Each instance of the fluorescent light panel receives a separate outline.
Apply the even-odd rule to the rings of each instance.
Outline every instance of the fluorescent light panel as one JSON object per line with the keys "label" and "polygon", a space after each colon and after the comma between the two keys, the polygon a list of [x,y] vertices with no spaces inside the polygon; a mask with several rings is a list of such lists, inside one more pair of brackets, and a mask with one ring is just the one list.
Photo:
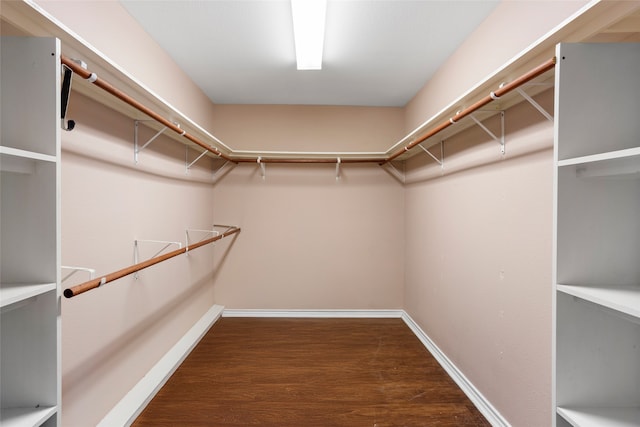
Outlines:
{"label": "fluorescent light panel", "polygon": [[294,38],[296,52],[297,66],[297,70],[320,70],[322,67],[322,58],[326,16],[326,10],[327,0],[291,0],[293,20]]}

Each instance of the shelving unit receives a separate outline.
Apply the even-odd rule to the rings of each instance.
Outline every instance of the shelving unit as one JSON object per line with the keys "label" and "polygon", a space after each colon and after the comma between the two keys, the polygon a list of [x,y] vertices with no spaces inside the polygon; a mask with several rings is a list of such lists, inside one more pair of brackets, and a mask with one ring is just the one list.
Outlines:
{"label": "shelving unit", "polygon": [[59,204],[60,192],[59,164],[60,152],[60,42],[51,38],[4,37],[0,38],[2,53],[0,67],[1,92],[0,187],[0,231],[1,235],[0,296],[0,426],[60,426],[60,263],[60,208]]}
{"label": "shelving unit", "polygon": [[640,44],[560,44],[557,49],[558,66],[556,70],[555,131],[556,194],[555,233],[555,346],[556,426],[640,426],[640,115]]}

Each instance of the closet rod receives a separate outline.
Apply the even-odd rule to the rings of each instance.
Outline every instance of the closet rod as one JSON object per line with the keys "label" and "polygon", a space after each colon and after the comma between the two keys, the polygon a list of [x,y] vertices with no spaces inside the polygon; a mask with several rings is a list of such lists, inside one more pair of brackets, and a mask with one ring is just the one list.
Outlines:
{"label": "closet rod", "polygon": [[234,226],[221,234],[197,243],[191,244],[188,248],[184,247],[150,259],[109,274],[99,278],[88,281],[64,290],[63,294],[66,298],[70,298],[105,284],[136,272],[174,257],[205,245],[209,244],[238,232],[242,229]]}
{"label": "closet rod", "polygon": [[[515,89],[555,67],[557,58],[553,57],[535,68],[496,90],[467,108],[457,112],[453,117],[428,131],[410,143],[384,158],[341,158],[341,163],[376,163],[383,165],[395,159],[407,151],[411,149],[494,100]],[[258,161],[258,157],[253,158],[247,157],[229,157],[215,148],[199,140],[179,127],[109,84],[64,55],[61,55],[61,61],[74,72],[116,97],[208,151],[228,161],[236,163],[254,163]],[[337,158],[315,158],[311,157],[303,158],[268,158],[260,157],[260,163],[304,163],[308,164],[315,163],[322,164],[337,163]]]}
{"label": "closet rod", "polygon": [[[312,163],[323,164],[336,164],[338,161],[338,156],[333,158],[260,158],[260,163],[304,163],[308,164]],[[340,157],[340,163],[379,163],[385,159],[383,158],[348,158]],[[238,163],[242,162],[245,163],[255,163],[259,160],[256,158],[234,158],[234,161]]]}
{"label": "closet rod", "polygon": [[96,74],[85,69],[79,64],[64,55],[61,55],[61,62],[68,67],[75,73],[114,96],[133,107],[182,136],[186,138],[204,149],[228,161],[233,161],[230,157],[224,154],[215,148],[201,141],[178,126],[158,114],[121,91],[102,79],[98,78]]}
{"label": "closet rod", "polygon": [[393,160],[404,153],[450,126],[494,100],[498,99],[505,94],[511,91],[546,72],[555,67],[556,62],[556,58],[554,57],[507,84],[492,92],[488,95],[467,108],[457,112],[453,117],[430,130],[402,148],[393,153],[379,164],[383,165]]}

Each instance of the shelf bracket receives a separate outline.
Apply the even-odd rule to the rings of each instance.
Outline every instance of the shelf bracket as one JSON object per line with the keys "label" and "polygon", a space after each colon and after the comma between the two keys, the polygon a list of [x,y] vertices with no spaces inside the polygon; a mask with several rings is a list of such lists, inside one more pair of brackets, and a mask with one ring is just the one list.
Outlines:
{"label": "shelf bracket", "polygon": [[500,111],[501,125],[501,135],[502,136],[498,137],[492,132],[473,115],[475,114],[469,114],[469,117],[494,140],[499,143],[502,156],[505,154],[505,148],[504,125],[504,111]]}
{"label": "shelf bracket", "polygon": [[185,163],[186,167],[185,170],[185,174],[188,174],[191,167],[198,161],[207,154],[207,151],[202,152],[197,158],[190,163],[187,164],[188,160],[188,154],[189,148],[190,147],[186,146],[186,152]]}
{"label": "shelf bracket", "polygon": [[221,177],[222,177],[230,170],[227,166],[230,164],[232,168],[238,165],[237,164],[237,163],[230,161],[226,161],[222,166],[213,172],[212,179],[215,184]]}
{"label": "shelf bracket", "polygon": [[90,280],[95,278],[95,269],[83,267],[69,266],[61,266],[61,269],[69,270],[73,270],[72,271],[61,279],[61,282],[64,282],[79,271],[83,271],[89,273],[90,279]]}
{"label": "shelf bracket", "polygon": [[391,162],[388,162],[383,165],[384,169],[400,182],[404,184],[406,179],[405,174],[397,169]]}
{"label": "shelf bracket", "polygon": [[[158,240],[136,239],[134,242],[134,264],[139,264],[139,243],[143,243],[164,244],[164,246],[160,249],[153,255],[148,259],[154,258],[160,254],[165,250],[172,245],[177,245],[179,250],[183,247],[181,242]],[[137,271],[134,275],[134,279],[138,281],[138,274]]]}
{"label": "shelf bracket", "polygon": [[440,146],[441,158],[439,159],[434,155],[427,149],[425,148],[420,144],[418,144],[419,149],[420,148],[427,154],[436,162],[440,165],[441,169],[444,169],[444,150],[443,148],[444,142],[442,139],[440,142]]}
{"label": "shelf bracket", "polygon": [[341,159],[342,158],[338,157],[336,163],[336,171],[335,169],[336,177],[336,181],[340,180],[340,173]]}
{"label": "shelf bracket", "polygon": [[549,113],[538,103],[521,88],[519,87],[516,89],[519,94],[535,108],[548,120],[552,122],[554,120],[553,116]]}
{"label": "shelf bracket", "polygon": [[135,164],[138,164],[138,154],[142,151],[158,137],[167,129],[166,125],[145,143],[140,148],[139,144],[138,129],[140,123],[152,120],[134,120],[134,160]]}
{"label": "shelf bracket", "polygon": [[[189,249],[189,245],[190,241],[189,236],[189,232],[193,232],[202,233],[212,234],[212,238],[221,234],[217,231],[213,229],[209,230],[199,229],[186,229],[185,233],[186,237],[186,246],[185,244],[186,252],[185,252],[188,256]],[[215,228],[216,224],[212,226]],[[205,239],[201,239],[200,241],[204,240]]]}
{"label": "shelf bracket", "polygon": [[260,167],[261,172],[261,176],[263,180],[266,178],[266,167],[265,163],[262,162],[262,157],[259,156],[257,159],[257,162]]}

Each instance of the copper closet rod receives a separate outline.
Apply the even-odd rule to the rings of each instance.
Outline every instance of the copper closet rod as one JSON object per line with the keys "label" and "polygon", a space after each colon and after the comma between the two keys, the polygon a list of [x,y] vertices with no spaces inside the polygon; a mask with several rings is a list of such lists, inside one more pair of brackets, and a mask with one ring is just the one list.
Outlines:
{"label": "copper closet rod", "polygon": [[377,163],[383,165],[391,161],[470,114],[494,100],[524,84],[555,67],[556,61],[554,57],[502,87],[494,91],[474,104],[458,112],[447,121],[435,127],[421,135],[412,142],[383,159],[377,158],[315,158],[311,157],[305,158],[261,158],[231,157],[226,155],[215,148],[201,141],[181,128],[140,103],[100,78],[95,74],[85,69],[77,63],[64,55],[61,55],[61,62],[68,67],[75,73],[152,118],[182,136],[208,151],[228,161],[239,163],[255,163],[259,161],[263,163],[368,163]]}
{"label": "copper closet rod", "polygon": [[131,274],[174,257],[205,245],[209,244],[233,234],[238,233],[241,229],[238,227],[232,227],[221,234],[197,243],[191,244],[187,247],[181,248],[128,267],[96,279],[91,280],[69,288],[65,289],[63,293],[66,298],[70,298]]}

